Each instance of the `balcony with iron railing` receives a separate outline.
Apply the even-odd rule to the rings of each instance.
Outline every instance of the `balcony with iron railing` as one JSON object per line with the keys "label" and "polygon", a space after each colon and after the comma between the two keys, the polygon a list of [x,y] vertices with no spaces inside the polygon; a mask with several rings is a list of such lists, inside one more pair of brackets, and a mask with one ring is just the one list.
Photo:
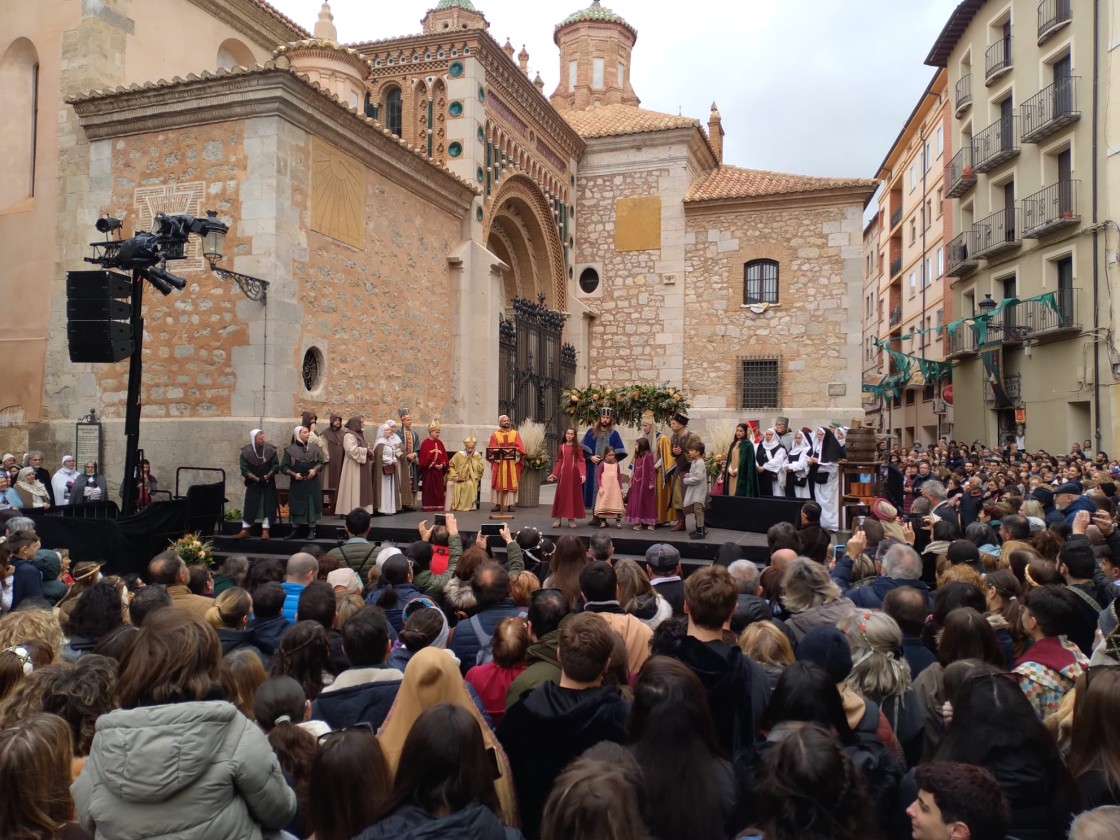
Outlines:
{"label": "balcony with iron railing", "polygon": [[901,305],[897,305],[890,310],[889,317],[889,328],[892,329],[899,325],[902,319],[902,309]]}
{"label": "balcony with iron railing", "polygon": [[1068,180],[1055,183],[1024,199],[1022,203],[1023,225],[1023,238],[1039,238],[1064,228],[1075,226],[1080,223],[1077,203],[1078,181]]}
{"label": "balcony with iron railing", "polygon": [[956,153],[946,166],[944,181],[949,186],[945,194],[950,198],[957,198],[966,194],[977,181],[973,168],[973,150],[971,142],[968,142]]}
{"label": "balcony with iron railing", "polygon": [[1077,77],[1067,77],[1060,79],[1023,103],[1020,108],[1022,142],[1036,143],[1064,127],[1080,119],[1081,114],[1076,108],[1076,89]]}
{"label": "balcony with iron railing", "polygon": [[1040,44],[1072,21],[1072,0],[1043,0],[1039,4],[1037,13],[1038,17],[1037,43]]}
{"label": "balcony with iron railing", "polygon": [[1043,342],[1062,337],[1067,333],[1081,330],[1077,310],[1079,289],[1066,287],[1056,290],[1053,305],[1041,300],[1027,300],[1005,306],[1000,312],[988,320],[986,326],[986,340],[992,342],[998,341],[1007,345],[1020,344],[1029,340]]}
{"label": "balcony with iron railing", "polygon": [[902,274],[902,257],[900,256],[891,260],[890,265],[890,277],[893,278]]}
{"label": "balcony with iron railing", "polygon": [[978,353],[976,328],[970,323],[963,323],[958,325],[956,331],[948,333],[948,352],[945,356],[949,359],[960,358]]}
{"label": "balcony with iron railing", "polygon": [[1003,37],[988,47],[985,53],[985,85],[989,86],[1008,72],[1013,68],[1012,55],[1012,37],[1008,35]]}
{"label": "balcony with iron railing", "polygon": [[987,258],[1021,245],[1018,222],[1019,211],[1017,207],[1010,210],[1004,209],[974,223],[973,228],[975,239],[973,254],[976,258]]}
{"label": "balcony with iron railing", "polygon": [[897,227],[901,223],[903,216],[903,209],[900,205],[891,213],[890,220],[890,229],[892,230]]}
{"label": "balcony with iron railing", "polygon": [[969,226],[949,242],[948,248],[946,274],[956,277],[964,277],[976,270],[978,266],[978,259],[975,255],[975,230]]}
{"label": "balcony with iron railing", "polygon": [[960,117],[968,108],[972,104],[971,81],[971,73],[963,75],[956,83],[955,88],[955,116]]}
{"label": "balcony with iron railing", "polygon": [[1014,118],[1007,116],[1001,118],[975,135],[972,141],[973,172],[987,172],[1019,154],[1020,150],[1015,144]]}

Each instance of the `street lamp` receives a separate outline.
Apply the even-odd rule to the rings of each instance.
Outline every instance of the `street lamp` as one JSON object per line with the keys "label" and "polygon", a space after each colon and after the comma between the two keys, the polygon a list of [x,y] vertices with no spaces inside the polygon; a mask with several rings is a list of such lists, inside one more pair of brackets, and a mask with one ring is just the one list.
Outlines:
{"label": "street lamp", "polygon": [[990,293],[984,295],[984,298],[976,306],[981,310],[982,314],[988,314],[994,310],[997,306],[997,303],[992,298]]}
{"label": "street lamp", "polygon": [[209,228],[203,238],[203,255],[208,261],[211,271],[223,280],[235,282],[247,299],[267,303],[268,281],[222,268],[217,265],[223,258],[223,248],[227,228],[218,222],[215,211],[207,211],[208,219],[216,223]]}

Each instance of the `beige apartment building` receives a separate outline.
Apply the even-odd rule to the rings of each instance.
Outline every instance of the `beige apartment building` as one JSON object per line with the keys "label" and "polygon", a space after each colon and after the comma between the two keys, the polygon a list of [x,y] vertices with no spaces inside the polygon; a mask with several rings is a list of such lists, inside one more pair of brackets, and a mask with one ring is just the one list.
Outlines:
{"label": "beige apartment building", "polygon": [[863,402],[866,423],[877,428],[881,401],[868,387],[876,385],[882,378],[880,353],[876,345],[880,320],[879,287],[881,267],[879,258],[881,213],[876,211],[870,217],[863,229],[863,341],[861,349],[862,380],[864,385]]}
{"label": "beige apartment building", "polygon": [[[890,340],[891,348],[920,360],[944,361],[947,347],[936,329],[949,321],[946,266],[947,219],[943,180],[944,167],[950,156],[948,115],[947,74],[942,70],[934,74],[875,175],[883,184],[879,212],[877,312],[870,333],[878,340]],[[915,360],[908,383],[897,396],[882,396],[869,409],[881,433],[890,435],[904,447],[917,442],[927,444],[952,431],[951,407],[941,396],[941,388],[949,382],[924,378]],[[897,374],[904,368],[868,340],[878,366],[878,378]]]}
{"label": "beige apartment building", "polygon": [[1029,448],[1066,451],[1072,441],[1092,440],[1095,447],[1116,448],[1118,353],[1115,321],[1120,313],[1107,272],[1116,272],[1116,228],[1109,196],[1116,196],[1116,133],[1106,125],[1108,92],[1115,89],[1116,3],[1093,0],[966,0],[952,13],[925,62],[947,71],[951,116],[948,142],[955,154],[945,162],[944,181],[953,230],[946,257],[956,318],[989,314],[985,320],[961,322],[948,338],[947,355],[953,362],[955,436],[995,443],[1015,436]]}

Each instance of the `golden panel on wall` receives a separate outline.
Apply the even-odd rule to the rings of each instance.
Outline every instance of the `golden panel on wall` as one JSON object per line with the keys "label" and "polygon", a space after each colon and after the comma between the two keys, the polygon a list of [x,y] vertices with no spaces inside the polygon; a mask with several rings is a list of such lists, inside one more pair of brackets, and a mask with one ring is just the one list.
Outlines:
{"label": "golden panel on wall", "polygon": [[615,199],[615,251],[625,251],[656,250],[661,248],[661,200],[658,195]]}
{"label": "golden panel on wall", "polygon": [[365,183],[365,169],[358,161],[320,140],[314,138],[312,150],[311,183],[311,228],[329,237],[358,248],[364,248],[363,234]]}

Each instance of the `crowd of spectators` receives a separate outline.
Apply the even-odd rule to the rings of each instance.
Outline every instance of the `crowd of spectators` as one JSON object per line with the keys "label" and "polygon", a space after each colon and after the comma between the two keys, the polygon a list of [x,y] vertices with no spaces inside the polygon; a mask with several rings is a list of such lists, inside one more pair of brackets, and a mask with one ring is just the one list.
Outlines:
{"label": "crowd of spectators", "polygon": [[684,565],[675,546],[658,542],[638,558],[619,557],[607,535],[547,539],[532,528],[464,541],[453,514],[403,546],[370,542],[370,515],[359,508],[345,517],[346,542],[326,553],[313,544],[285,559],[225,557],[216,568],[192,568],[171,549],[156,555],[141,575],[105,576],[112,563],[68,563],[63,546],[43,546],[31,520],[6,512],[0,558],[0,832],[3,838],[431,838],[778,839],[1083,840],[1120,836],[1120,530],[1116,522],[1114,461],[1081,447],[1061,457],[941,443],[927,451],[883,451],[883,468],[899,474],[850,534],[822,531],[818,504],[805,502],[800,527],[783,522],[766,533],[770,562],[761,568],[725,544],[711,564]]}

